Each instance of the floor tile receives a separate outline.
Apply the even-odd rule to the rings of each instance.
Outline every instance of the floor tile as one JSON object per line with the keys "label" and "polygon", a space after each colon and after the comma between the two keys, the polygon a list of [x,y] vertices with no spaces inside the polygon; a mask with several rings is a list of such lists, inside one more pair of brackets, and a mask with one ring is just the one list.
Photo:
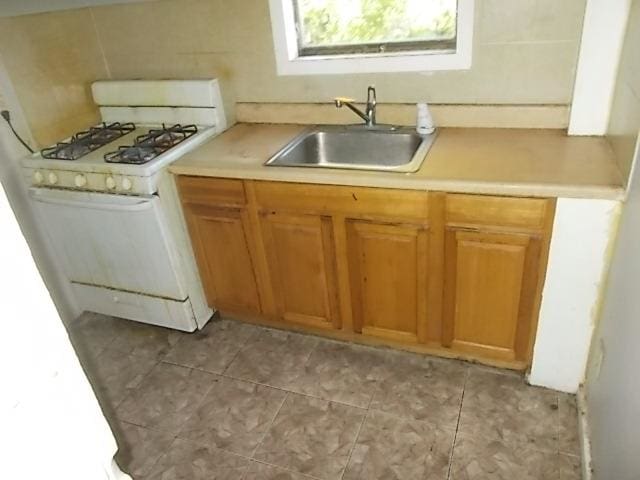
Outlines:
{"label": "floor tile", "polygon": [[300,373],[312,352],[318,342],[317,338],[300,334],[268,329],[264,329],[260,334],[250,339],[224,373],[232,377],[269,385],[285,389],[295,378],[299,377]]}
{"label": "floor tile", "polygon": [[222,373],[231,362],[249,338],[262,331],[259,327],[235,321],[222,319],[211,321],[203,330],[183,336],[171,350],[164,360],[170,362],[215,373]]}
{"label": "floor tile", "polygon": [[572,455],[580,455],[580,450],[578,420],[578,411],[576,403],[576,399],[574,395],[559,393],[558,403],[559,411],[559,446],[560,452]]}
{"label": "floor tile", "polygon": [[399,418],[382,412],[370,411],[360,432],[344,477],[345,480],[379,480],[400,479],[446,480],[455,431],[438,427],[431,423]]}
{"label": "floor tile", "polygon": [[519,443],[535,449],[554,452],[558,451],[559,418],[557,392],[527,385],[522,378],[498,374],[472,368],[465,389],[464,398],[460,416],[459,431],[466,436],[499,440],[508,444]]}
{"label": "floor tile", "polygon": [[307,480],[315,478],[286,470],[281,468],[268,465],[254,461],[251,462],[242,480]]}
{"label": "floor tile", "polygon": [[374,380],[368,375],[377,357],[371,349],[343,343],[326,341],[320,341],[297,378],[296,378],[286,387],[293,391],[362,408],[367,408],[370,402],[375,385]]}
{"label": "floor tile", "polygon": [[88,357],[93,358],[97,357],[101,351],[113,342],[116,337],[120,332],[120,328],[124,320],[118,319],[108,316],[85,312],[69,326],[69,336],[74,347],[81,361]]}
{"label": "floor tile", "polygon": [[108,346],[85,370],[97,396],[103,406],[107,405],[110,409],[115,409],[129,393],[139,386],[145,377],[157,363],[153,358],[144,357],[125,354]]}
{"label": "floor tile", "polygon": [[161,457],[145,480],[241,480],[249,463],[247,459],[211,446],[204,446],[181,439],[176,439],[165,454]]}
{"label": "floor tile", "polygon": [[158,479],[319,480],[345,479],[444,479],[446,463],[460,412],[456,447],[453,452],[451,479],[579,480],[581,472],[576,397],[526,385],[518,373],[380,348],[365,347],[223,320],[210,323],[201,333],[189,334],[94,314],[85,314],[68,330],[75,348],[119,443],[118,462],[138,480]]}
{"label": "floor tile", "polygon": [[346,465],[366,411],[353,407],[290,393],[254,457],[258,460],[326,480],[339,479]]}
{"label": "floor tile", "polygon": [[559,454],[559,480],[581,480],[582,476],[581,464],[581,460],[579,456]]}
{"label": "floor tile", "polygon": [[138,387],[129,394],[117,408],[116,414],[119,419],[145,427],[166,429],[176,434],[181,426],[201,403],[212,386],[215,376],[211,374],[198,370],[161,362],[149,373]]}
{"label": "floor tile", "polygon": [[121,322],[118,334],[114,340],[110,345],[110,347],[128,354],[151,357],[158,360],[162,359],[178,341],[182,337],[190,334],[166,328],[126,320]]}
{"label": "floor tile", "polygon": [[170,432],[159,430],[152,430],[142,427],[124,422],[118,422],[112,427],[118,444],[118,451],[116,457],[118,465],[135,479],[143,477],[149,473],[157,461],[168,449],[171,444],[174,440],[174,436]]}
{"label": "floor tile", "polygon": [[223,377],[214,380],[214,385],[198,408],[188,419],[179,432],[179,436],[201,444],[213,446],[246,456],[250,456],[263,438],[285,398],[286,392],[269,387]]}
{"label": "floor tile", "polygon": [[454,450],[450,478],[452,480],[555,480],[559,478],[559,453],[543,452],[531,449],[521,444],[507,444],[497,440],[491,440],[484,437],[469,437],[458,434]]}
{"label": "floor tile", "polygon": [[455,362],[445,362],[415,355],[404,354],[390,355],[388,370],[384,379],[380,381],[371,403],[371,409],[377,410],[416,420],[427,421],[448,428],[455,428],[458,420],[468,366]]}

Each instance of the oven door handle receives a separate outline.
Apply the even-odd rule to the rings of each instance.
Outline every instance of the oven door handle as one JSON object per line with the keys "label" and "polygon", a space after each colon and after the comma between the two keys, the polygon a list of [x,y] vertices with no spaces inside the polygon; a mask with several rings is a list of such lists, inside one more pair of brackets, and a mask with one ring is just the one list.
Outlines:
{"label": "oven door handle", "polygon": [[154,196],[140,197],[133,197],[127,196],[85,192],[79,192],[60,190],[52,190],[40,188],[29,188],[29,194],[32,199],[38,202],[78,208],[98,209],[102,210],[123,211],[143,211],[152,208],[153,204],[158,198]]}

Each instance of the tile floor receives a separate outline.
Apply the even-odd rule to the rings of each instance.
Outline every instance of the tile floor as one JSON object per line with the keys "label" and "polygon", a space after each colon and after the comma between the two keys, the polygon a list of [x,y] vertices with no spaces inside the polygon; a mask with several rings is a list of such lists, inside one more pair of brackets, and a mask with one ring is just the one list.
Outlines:
{"label": "tile floor", "polygon": [[84,314],[69,333],[119,443],[118,463],[137,480],[302,480],[307,479],[344,480],[446,480],[579,480],[580,472],[576,405],[572,396],[526,385],[519,375],[465,363],[348,344],[253,326],[229,320],[213,320],[202,332],[188,334],[93,314]]}

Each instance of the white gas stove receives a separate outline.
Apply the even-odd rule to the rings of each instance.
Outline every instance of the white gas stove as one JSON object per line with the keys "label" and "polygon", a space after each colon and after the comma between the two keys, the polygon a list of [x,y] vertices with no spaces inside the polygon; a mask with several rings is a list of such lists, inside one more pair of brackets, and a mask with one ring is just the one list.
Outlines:
{"label": "white gas stove", "polygon": [[89,128],[24,159],[21,164],[28,181],[32,186],[127,194],[154,194],[157,190],[158,173],[170,163],[226,128],[226,124],[219,87],[216,80],[196,80],[192,81],[106,81],[93,83],[94,98],[99,105],[103,123]]}
{"label": "white gas stove", "polygon": [[[133,126],[132,130],[102,146],[75,159],[46,158],[39,152],[22,160],[24,173],[31,185],[53,188],[63,188],[126,194],[154,194],[157,190],[158,173],[165,167],[186,153],[220,132],[215,126],[192,125],[184,126],[180,124],[166,125],[141,125],[127,124]],[[193,134],[145,163],[127,163],[115,161],[107,162],[104,157],[109,155],[113,157],[130,155],[144,158],[144,154],[148,153],[149,147],[135,147],[136,141],[140,142],[154,136],[154,132],[168,131],[174,133],[188,127],[192,127],[197,129]],[[109,124],[105,123],[91,128],[99,132],[117,125],[128,125],[115,122]],[[60,145],[74,145],[74,139],[66,139]],[[65,154],[64,146],[53,146],[48,149],[62,148],[61,156]]]}
{"label": "white gas stove", "polygon": [[174,182],[166,167],[181,156],[224,130],[226,123],[218,82],[214,80],[193,80],[189,81],[105,81],[92,84],[94,99],[100,107],[102,122],[23,159],[22,167],[41,221],[68,277],[82,309],[183,330],[192,331],[203,326],[213,313],[206,303],[185,229]]}

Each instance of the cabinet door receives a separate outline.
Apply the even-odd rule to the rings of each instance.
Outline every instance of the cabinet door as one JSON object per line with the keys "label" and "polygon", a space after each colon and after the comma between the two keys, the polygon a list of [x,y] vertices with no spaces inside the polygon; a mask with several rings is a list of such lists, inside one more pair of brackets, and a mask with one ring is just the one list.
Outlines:
{"label": "cabinet door", "polygon": [[334,244],[330,218],[312,215],[294,215],[275,213],[266,213],[261,215],[262,230],[270,276],[279,315],[286,321],[323,328],[340,328],[340,323],[337,303]]}
{"label": "cabinet door", "polygon": [[510,361],[527,359],[529,352],[529,339],[534,321],[534,315],[541,246],[540,238],[534,235],[485,231],[469,231],[448,227],[445,240],[445,271],[443,344],[456,350],[480,355],[484,357]]}
{"label": "cabinet door", "polygon": [[219,208],[193,204],[185,204],[185,213],[207,298],[210,305],[223,311],[254,313],[260,313],[260,302],[249,240],[249,224],[248,215],[245,209]]}
{"label": "cabinet door", "polygon": [[350,285],[354,325],[354,329],[364,334],[407,343],[425,342],[427,334],[428,261],[428,231],[425,225],[392,224],[355,220],[347,220],[347,235]]}

